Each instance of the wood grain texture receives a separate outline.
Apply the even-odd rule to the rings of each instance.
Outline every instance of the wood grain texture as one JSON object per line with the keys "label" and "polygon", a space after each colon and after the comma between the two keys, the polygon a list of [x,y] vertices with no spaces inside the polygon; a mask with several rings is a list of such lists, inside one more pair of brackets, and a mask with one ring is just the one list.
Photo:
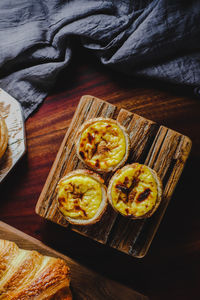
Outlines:
{"label": "wood grain texture", "polygon": [[[154,122],[122,109],[118,109],[114,106],[104,101],[92,96],[83,96],[80,101],[70,126],[66,134],[36,206],[36,213],[45,218],[63,226],[69,226],[73,230],[104,244],[108,243],[112,247],[136,257],[142,257],[146,254],[149,247],[159,225],[180,176],[186,160],[190,152],[191,146],[191,142],[189,138],[163,126],[159,126]],[[156,212],[151,218],[142,220],[130,220],[119,215],[109,206],[100,221],[93,225],[85,226],[69,225],[65,218],[61,214],[57,208],[55,189],[59,180],[67,173],[76,169],[85,168],[76,155],[76,132],[85,121],[95,117],[110,117],[117,120],[121,124],[126,127],[130,137],[131,143],[131,152],[127,163],[137,162],[144,163],[156,171],[160,177],[163,183],[163,192],[162,203]],[[113,173],[103,175],[107,185]]]}
{"label": "wood grain texture", "polygon": [[35,250],[44,255],[50,256],[57,257],[64,259],[70,268],[71,276],[71,287],[73,295],[73,299],[82,300],[100,300],[104,299],[113,300],[117,299],[119,300],[123,300],[125,294],[128,298],[126,299],[139,300],[148,300],[147,297],[128,288],[114,281],[104,278],[96,273],[91,271],[68,257],[46,246],[37,240],[14,228],[0,221],[0,239],[4,239],[15,242],[20,248],[28,250]]}

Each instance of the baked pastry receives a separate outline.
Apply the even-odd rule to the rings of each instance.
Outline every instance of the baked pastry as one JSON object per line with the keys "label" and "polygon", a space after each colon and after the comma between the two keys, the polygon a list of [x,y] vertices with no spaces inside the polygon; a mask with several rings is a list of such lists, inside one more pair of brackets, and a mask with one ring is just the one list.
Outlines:
{"label": "baked pastry", "polygon": [[60,180],[58,184],[56,189],[57,193],[57,201],[58,207],[60,211],[63,215],[71,224],[84,225],[93,224],[99,221],[105,210],[107,206],[107,192],[106,188],[104,184],[104,180],[97,174],[91,171],[87,170],[83,170],[79,169],[69,173]]}
{"label": "baked pastry", "polygon": [[71,300],[72,298],[69,288],[70,277],[69,276],[69,269],[63,260],[56,258],[41,255],[36,251],[32,251],[20,249],[15,243],[5,240],[0,240],[0,299],[13,300],[30,300],[28,299],[41,300],[45,299]]}
{"label": "baked pastry", "polygon": [[126,129],[116,121],[112,119],[106,118],[94,118],[83,124],[80,128],[77,134],[77,154],[80,160],[85,163],[89,167],[100,172],[108,172],[113,171],[122,166],[126,161],[128,157],[130,148],[130,141],[129,136]]}
{"label": "baked pastry", "polygon": [[5,152],[7,147],[8,139],[8,132],[6,124],[4,119],[1,115],[0,113],[0,160],[1,158]]}
{"label": "baked pastry", "polygon": [[161,201],[162,191],[162,183],[156,172],[147,166],[137,163],[132,163],[134,164],[124,166],[122,169],[116,171],[116,172],[109,182],[108,191],[108,199],[111,204],[115,210],[124,216],[127,216],[134,219],[145,218],[149,217],[155,212],[159,205]]}

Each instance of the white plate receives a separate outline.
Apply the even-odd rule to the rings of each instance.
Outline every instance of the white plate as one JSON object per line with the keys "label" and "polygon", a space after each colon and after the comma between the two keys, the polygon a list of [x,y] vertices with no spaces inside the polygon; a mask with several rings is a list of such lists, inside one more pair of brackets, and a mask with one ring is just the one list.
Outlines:
{"label": "white plate", "polygon": [[24,120],[22,111],[20,103],[15,99],[7,93],[4,90],[0,89],[0,111],[4,118],[7,125],[9,138],[8,141],[8,146],[3,156],[0,160],[0,182],[4,181],[3,180],[8,174],[19,160],[26,152],[25,132],[24,125]]}

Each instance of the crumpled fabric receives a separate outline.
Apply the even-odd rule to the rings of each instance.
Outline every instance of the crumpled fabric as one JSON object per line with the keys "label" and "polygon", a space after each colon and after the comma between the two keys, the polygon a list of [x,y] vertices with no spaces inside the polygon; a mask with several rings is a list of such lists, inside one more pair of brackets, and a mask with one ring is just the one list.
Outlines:
{"label": "crumpled fabric", "polygon": [[132,76],[139,76],[157,79],[187,86],[196,87],[200,84],[200,1],[166,0],[143,1],[135,0],[108,0],[104,1],[98,0],[36,0],[0,0],[0,86],[21,102],[26,118],[30,115],[48,94],[49,90],[53,86],[60,71],[68,66],[72,55],[72,38],[76,36],[80,44],[94,52],[102,63],[116,70]]}

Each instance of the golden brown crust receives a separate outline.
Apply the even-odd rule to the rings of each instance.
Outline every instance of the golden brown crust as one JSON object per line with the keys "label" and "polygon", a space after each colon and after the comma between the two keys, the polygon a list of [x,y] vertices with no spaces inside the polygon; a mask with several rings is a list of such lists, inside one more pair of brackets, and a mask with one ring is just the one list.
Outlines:
{"label": "golden brown crust", "polygon": [[[70,278],[69,277],[69,269],[63,260],[42,255],[35,251],[31,251],[19,249],[15,243],[3,240],[0,240],[0,268],[1,272],[0,281],[0,299],[24,300],[27,299],[47,299],[52,296],[58,296],[60,292],[69,287]],[[57,299],[72,299],[67,297],[65,292],[66,298],[54,298]]]}
{"label": "golden brown crust", "polygon": [[[102,202],[95,216],[91,219],[84,220],[69,218],[71,217],[66,216],[59,210],[68,222],[74,225],[91,225],[96,223],[100,220],[104,213],[107,207],[107,189],[105,185],[104,186],[104,181],[99,174],[96,173],[90,170],[84,169],[77,169],[79,170],[75,170],[67,174],[62,178],[60,180],[57,185],[56,191],[57,189],[58,191],[59,184],[66,180],[66,179],[78,174],[83,175],[89,176],[91,177],[100,183],[102,192]],[[59,208],[58,195],[57,197],[57,202],[58,210]]]}
{"label": "golden brown crust", "polygon": [[[156,202],[153,208],[145,214],[141,216],[132,216],[134,215],[128,216],[124,215],[122,216],[128,217],[132,219],[142,219],[151,217],[153,214],[157,209],[162,199],[162,182],[158,175],[154,170],[147,166],[146,166],[150,171],[154,178],[157,184],[157,190],[158,192]],[[125,166],[121,169],[116,171],[115,173],[110,180],[107,192],[108,198],[109,203],[112,205],[113,209],[119,213],[119,212],[115,207],[112,202],[112,198],[111,193],[112,186],[117,176],[120,172],[125,170],[138,163],[134,163]]]}
{"label": "golden brown crust", "polygon": [[[15,272],[13,272],[12,276],[8,279],[4,285],[4,289],[8,292],[11,293],[13,290],[13,288],[17,288],[17,286],[19,290],[22,283],[23,284],[26,282],[24,281],[27,279],[28,281],[29,275],[30,273],[36,271],[36,265],[40,265],[42,261],[42,255],[41,255],[35,251],[31,251],[27,257],[25,257],[23,261]],[[25,279],[25,275],[26,277],[26,279]]]}
{"label": "golden brown crust", "polygon": [[6,150],[8,142],[8,132],[6,124],[4,119],[1,115],[0,113],[0,160],[1,158],[4,154]]}
{"label": "golden brown crust", "polygon": [[11,261],[18,255],[19,251],[19,249],[15,243],[12,243],[8,241],[4,240],[0,240],[0,279],[2,279],[2,277],[9,268],[10,266],[10,261]]}
{"label": "golden brown crust", "polygon": [[[129,135],[126,128],[120,124],[120,123],[113,119],[109,118],[104,118],[100,117],[98,118],[94,118],[87,121],[83,123],[81,127],[79,129],[76,136],[77,140],[76,147],[76,152],[79,159],[90,168],[101,173],[105,172],[109,172],[114,171],[123,166],[128,158],[130,151],[130,140]],[[103,170],[97,166],[92,166],[85,161],[80,154],[79,149],[80,145],[80,141],[82,133],[91,125],[95,123],[95,122],[104,121],[106,122],[115,124],[120,127],[124,135],[126,144],[126,151],[124,156],[122,160],[115,166],[113,166],[105,170]],[[101,148],[97,149],[100,151],[98,152],[105,151],[105,145],[101,145]]]}

